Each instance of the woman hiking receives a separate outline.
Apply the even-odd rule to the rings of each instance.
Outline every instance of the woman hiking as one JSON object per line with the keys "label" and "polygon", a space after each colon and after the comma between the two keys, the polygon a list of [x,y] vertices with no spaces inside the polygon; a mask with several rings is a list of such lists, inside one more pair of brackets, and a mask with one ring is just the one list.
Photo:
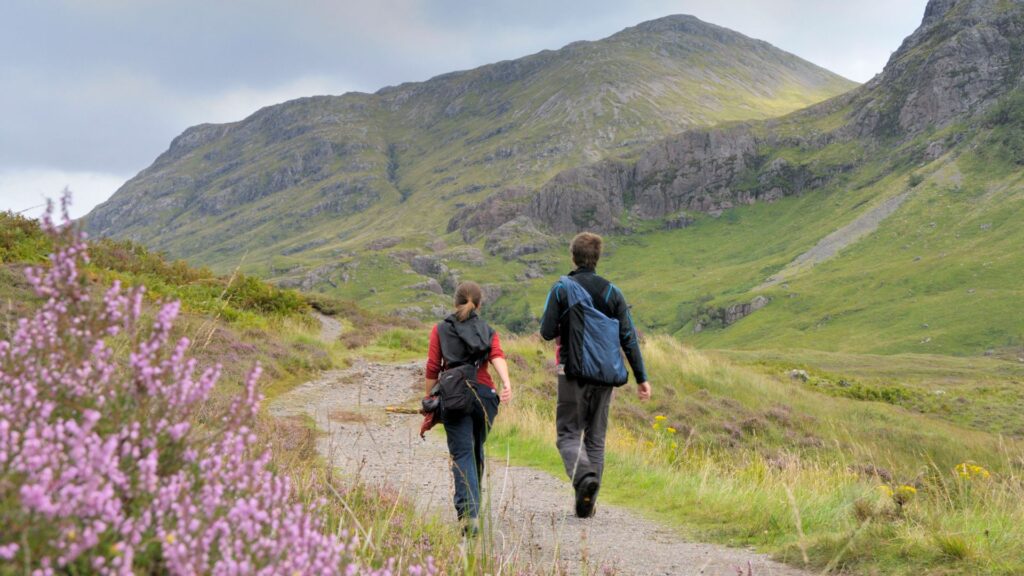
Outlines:
{"label": "woman hiking", "polygon": [[[512,401],[512,392],[507,365],[498,335],[477,313],[482,303],[482,290],[476,282],[467,281],[458,285],[455,296],[455,312],[433,327],[429,341],[425,388],[428,397],[435,394],[435,386],[441,378],[442,423],[445,427],[455,488],[454,505],[465,534],[477,534],[481,486],[484,467],[484,443],[498,410],[499,403]],[[499,396],[489,372],[488,365],[494,365],[503,385]],[[447,388],[446,382],[452,382],[455,388]]]}

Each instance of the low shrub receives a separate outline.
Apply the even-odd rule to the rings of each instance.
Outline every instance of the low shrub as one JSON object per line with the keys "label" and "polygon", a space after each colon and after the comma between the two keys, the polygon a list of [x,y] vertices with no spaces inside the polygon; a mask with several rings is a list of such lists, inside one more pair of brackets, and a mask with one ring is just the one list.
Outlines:
{"label": "low shrub", "polygon": [[[164,302],[151,320],[143,310],[144,286],[126,290],[116,281],[100,295],[82,273],[88,247],[66,219],[63,226],[53,226],[48,210],[41,227],[55,246],[48,266],[27,268],[26,276],[42,304],[30,317],[20,319],[9,338],[0,342],[0,527],[0,573],[194,574],[199,573],[293,574],[392,573],[394,562],[376,570],[358,558],[359,539],[340,528],[333,534],[309,509],[318,502],[301,503],[288,477],[272,471],[270,451],[259,442],[255,427],[261,397],[256,388],[261,369],[255,365],[228,406],[197,421],[199,409],[209,410],[210,395],[221,374],[217,366],[198,371],[186,337],[171,345],[170,336],[181,303]],[[433,566],[408,566],[410,573],[433,573]]]}

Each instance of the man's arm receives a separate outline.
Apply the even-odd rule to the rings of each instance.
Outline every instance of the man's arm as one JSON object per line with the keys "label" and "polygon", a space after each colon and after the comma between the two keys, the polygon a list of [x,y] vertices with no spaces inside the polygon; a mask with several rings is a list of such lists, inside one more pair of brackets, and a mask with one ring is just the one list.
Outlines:
{"label": "man's arm", "polygon": [[546,340],[551,340],[559,335],[559,322],[562,316],[565,298],[564,291],[559,280],[554,284],[550,290],[546,301],[544,311],[541,318],[540,331],[541,336]]}
{"label": "man's arm", "polygon": [[638,339],[629,308],[624,297],[619,289],[613,285],[612,301],[609,303],[611,308],[616,314],[619,324],[619,334],[620,344],[629,363],[638,384],[646,384],[648,379],[640,349]]}

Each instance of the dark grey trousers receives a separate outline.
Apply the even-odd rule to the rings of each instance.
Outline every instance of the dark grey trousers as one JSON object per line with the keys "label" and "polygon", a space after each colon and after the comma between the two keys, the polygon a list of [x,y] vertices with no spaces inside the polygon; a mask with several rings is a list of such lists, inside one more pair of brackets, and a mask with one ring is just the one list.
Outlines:
{"label": "dark grey trousers", "polygon": [[581,386],[575,381],[559,373],[556,412],[557,445],[567,473],[575,488],[584,477],[594,474],[600,482],[603,472],[606,434],[608,425],[609,410],[613,387],[587,384]]}

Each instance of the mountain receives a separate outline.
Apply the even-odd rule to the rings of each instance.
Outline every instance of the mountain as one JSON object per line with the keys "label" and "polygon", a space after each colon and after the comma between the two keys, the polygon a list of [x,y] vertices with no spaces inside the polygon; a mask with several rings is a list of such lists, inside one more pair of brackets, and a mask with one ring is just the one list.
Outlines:
{"label": "mountain", "polygon": [[241,122],[191,127],[173,141],[167,151],[85,219],[93,235],[131,238],[174,255],[227,271],[244,261],[244,267],[271,276],[294,275],[361,249],[375,240],[398,235],[417,245],[444,235],[451,212],[499,192],[514,196],[519,187],[536,187],[562,169],[611,154],[624,154],[681,129],[727,121],[774,117],[849,90],[855,84],[765,43],[688,16],[672,16],[631,27],[601,41],[573,43],[556,50],[364,94],[305,98],[262,109]]}
{"label": "mountain", "polygon": [[[904,41],[879,76],[848,93],[778,119],[689,130],[640,149],[628,158],[612,158],[564,171],[514,205],[491,198],[465,212],[488,215],[500,203],[502,217],[485,225],[567,233],[590,227],[614,234],[614,254],[604,269],[641,303],[635,313],[647,327],[665,330],[704,346],[791,349],[807,348],[853,352],[988,353],[1024,357],[1022,258],[1024,201],[1024,2],[999,0],[931,0],[920,28]],[[543,283],[523,291],[523,301],[543,302]],[[470,236],[477,230],[471,218],[459,223]],[[520,306],[506,295],[502,305],[512,312]]]}
{"label": "mountain", "polygon": [[[893,55],[882,73],[867,84],[832,100],[777,120],[687,131],[637,151],[635,159],[612,159],[562,172],[542,186],[517,213],[508,213],[507,221],[523,213],[559,233],[593,228],[611,232],[628,230],[630,221],[663,218],[679,211],[717,213],[734,206],[752,204],[825,187],[881,151],[906,150],[906,141],[926,132],[933,132],[982,112],[1020,83],[1022,58],[1019,19],[1020,4],[1000,1],[931,1],[922,24]],[[950,146],[931,138],[930,149],[914,151],[920,158],[939,157]],[[466,212],[486,211],[486,206],[470,206]],[[817,153],[826,149],[835,152],[827,156]]]}
{"label": "mountain", "polygon": [[[602,269],[630,296],[637,321],[647,330],[666,332],[704,347],[877,353],[987,354],[1024,359],[1024,289],[1021,282],[1024,206],[1024,4],[1018,0],[930,0],[920,27],[899,46],[882,72],[868,83],[778,118],[732,117],[686,119],[681,131],[669,134],[672,115],[640,110],[645,98],[629,101],[636,117],[581,113],[584,94],[595,95],[597,70],[579,51],[633,54],[622,43],[669,37],[691,49],[679,75],[704,58],[739,60],[734,42],[704,40],[708,34],[736,35],[682,16],[655,21],[595,43],[574,45],[517,62],[578,62],[554,73],[563,108],[520,96],[550,70],[506,63],[367,95],[302,100],[265,110],[239,124],[191,129],[155,164],[89,217],[92,230],[131,236],[221,267],[237,265],[246,251],[245,268],[283,284],[343,295],[370,307],[418,316],[442,313],[459,278],[484,282],[490,319],[514,330],[531,330],[551,282],[568,267],[565,236],[587,227],[609,235]],[[281,150],[357,116],[377,118],[374,130],[352,131],[345,157],[303,178],[338,184],[348,192],[330,197],[331,184],[288,184],[288,160],[252,165],[247,159]],[[425,103],[431,90],[482,75],[493,79],[498,69],[522,72],[502,92],[515,95],[515,122],[508,130],[484,127],[485,103],[461,91],[463,106],[450,118]],[[264,176],[250,183],[282,191],[243,202],[226,198],[248,188],[226,182],[257,165]],[[334,202],[338,215],[309,212],[311,200]],[[532,145],[541,137],[565,144],[552,156]],[[603,159],[583,163],[588,138]],[[401,122],[381,110],[382,101],[403,114]],[[274,133],[294,135],[275,144],[266,144]],[[708,53],[696,58],[695,44],[707,47]],[[612,125],[615,138],[597,138]],[[183,168],[207,175],[201,183]],[[514,141],[509,157],[497,149]],[[312,128],[299,118],[321,118]]]}

